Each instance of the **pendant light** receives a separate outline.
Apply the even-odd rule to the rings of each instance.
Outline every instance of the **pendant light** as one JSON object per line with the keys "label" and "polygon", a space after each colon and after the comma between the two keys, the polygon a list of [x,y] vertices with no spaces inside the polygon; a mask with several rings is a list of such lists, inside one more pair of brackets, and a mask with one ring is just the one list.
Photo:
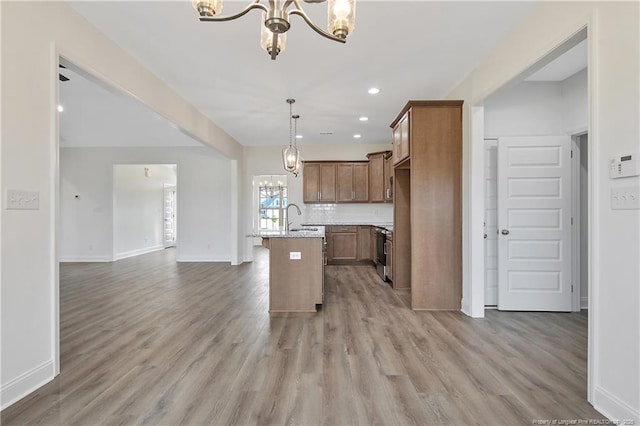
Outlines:
{"label": "pendant light", "polygon": [[297,120],[301,117],[298,115],[293,115],[294,123],[294,135],[295,139],[294,143],[294,147],[298,152],[298,158],[294,169],[291,173],[295,176],[293,177],[298,177],[298,175],[302,173],[303,165],[303,159],[297,147],[297,134],[298,136],[297,127]]}
{"label": "pendant light", "polygon": [[289,104],[290,110],[289,119],[290,135],[289,142],[289,146],[284,148],[282,151],[284,169],[289,172],[293,172],[296,168],[296,164],[298,164],[299,160],[299,152],[296,146],[294,146],[293,123],[292,106],[295,101],[294,99],[288,99],[285,101]]}

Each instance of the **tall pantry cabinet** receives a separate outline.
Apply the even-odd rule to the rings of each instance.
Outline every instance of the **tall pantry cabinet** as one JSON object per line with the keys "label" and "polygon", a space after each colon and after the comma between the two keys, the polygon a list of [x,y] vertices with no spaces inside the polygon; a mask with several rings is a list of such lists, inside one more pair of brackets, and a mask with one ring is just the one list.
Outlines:
{"label": "tall pantry cabinet", "polygon": [[394,199],[394,288],[411,290],[411,307],[415,310],[459,310],[461,306],[462,288],[462,222],[461,199],[462,147],[462,101],[409,101],[391,125],[393,131]]}

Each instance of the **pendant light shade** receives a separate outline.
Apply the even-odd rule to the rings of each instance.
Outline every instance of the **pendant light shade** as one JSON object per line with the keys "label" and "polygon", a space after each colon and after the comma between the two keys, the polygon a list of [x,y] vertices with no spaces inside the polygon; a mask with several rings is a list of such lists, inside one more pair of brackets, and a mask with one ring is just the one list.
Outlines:
{"label": "pendant light shade", "polygon": [[298,149],[292,146],[288,146],[283,149],[282,152],[284,167],[285,171],[292,172],[295,170],[299,160],[299,153]]}
{"label": "pendant light shade", "polygon": [[222,11],[223,4],[222,0],[192,0],[192,4],[194,8],[200,16],[204,16],[211,17],[215,15],[219,15]]}
{"label": "pendant light shade", "polygon": [[[291,173],[295,176],[293,177],[298,177],[298,175],[302,173],[303,165],[303,159],[298,149],[298,154],[296,164],[294,169]],[[296,138],[294,143],[294,147],[297,151],[297,136],[298,134],[297,121],[300,116],[298,115],[293,115],[294,123],[294,134]]]}
{"label": "pendant light shade", "polygon": [[328,0],[328,32],[338,38],[345,39],[354,31],[355,25],[355,0]]}
{"label": "pendant light shade", "polygon": [[[277,34],[274,34],[266,25],[267,15],[265,11],[261,14],[263,18],[261,22],[261,47],[271,56],[276,56],[285,50],[286,44],[287,34],[286,32]],[[275,53],[274,50],[274,37],[278,38],[275,43]]]}
{"label": "pendant light shade", "polygon": [[[294,145],[293,121],[294,117],[292,113],[292,106],[295,101],[294,99],[287,99],[286,101],[289,105],[290,109],[289,118],[289,126],[290,130],[289,141],[289,146],[282,149],[282,153],[283,159],[283,165],[285,170],[293,173],[296,169],[296,167],[300,160],[299,150]],[[295,116],[296,119],[299,116]]]}

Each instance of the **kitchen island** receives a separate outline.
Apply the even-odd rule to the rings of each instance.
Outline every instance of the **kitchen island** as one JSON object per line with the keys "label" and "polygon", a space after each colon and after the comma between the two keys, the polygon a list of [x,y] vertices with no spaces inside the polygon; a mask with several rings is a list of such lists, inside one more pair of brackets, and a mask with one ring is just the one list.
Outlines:
{"label": "kitchen island", "polygon": [[263,245],[269,248],[269,312],[317,312],[317,306],[323,302],[324,269],[325,260],[324,245],[325,228],[321,226],[304,228],[292,229],[288,232],[279,231],[261,235],[263,239]]}

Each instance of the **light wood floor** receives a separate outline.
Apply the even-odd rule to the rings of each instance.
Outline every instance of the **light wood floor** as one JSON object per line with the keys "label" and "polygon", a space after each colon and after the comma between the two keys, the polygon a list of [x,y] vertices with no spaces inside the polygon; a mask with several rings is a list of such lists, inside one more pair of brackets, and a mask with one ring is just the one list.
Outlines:
{"label": "light wood floor", "polygon": [[442,424],[531,425],[533,419],[585,419],[602,417],[586,402],[586,368],[587,316],[583,314],[515,313],[489,311],[485,320],[474,320],[456,312],[411,312],[400,295],[379,280],[372,266],[327,266],[324,307],[318,314],[268,314],[268,251],[259,250],[255,262],[237,267],[207,263],[175,263],[172,249],[110,263],[61,265],[61,374],[51,383],[2,412],[2,424],[160,424],[164,425],[185,424],[292,424],[307,425]]}

